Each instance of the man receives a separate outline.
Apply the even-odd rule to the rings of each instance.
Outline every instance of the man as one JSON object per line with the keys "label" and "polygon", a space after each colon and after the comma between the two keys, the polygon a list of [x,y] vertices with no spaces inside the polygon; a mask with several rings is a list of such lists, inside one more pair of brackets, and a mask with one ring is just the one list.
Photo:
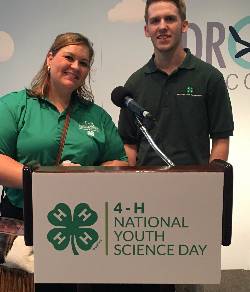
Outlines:
{"label": "man", "polygon": [[[188,30],[188,23],[186,19],[186,9],[184,0],[147,0],[145,14],[145,36],[151,38],[154,48],[154,54],[147,64],[132,75],[128,80],[125,86],[132,94],[138,103],[156,117],[156,126],[149,132],[158,146],[175,164],[206,164],[215,159],[227,160],[229,149],[229,138],[233,133],[233,122],[231,106],[226,86],[222,75],[217,69],[193,56],[188,49],[182,49],[182,34]],[[139,133],[134,121],[134,117],[125,109],[121,109],[119,121],[119,132],[124,142],[130,165],[161,165],[165,163],[155,153],[144,137]],[[212,139],[212,148],[210,151],[210,139]]]}
{"label": "man", "polygon": [[[184,165],[206,164],[215,159],[227,160],[229,151],[229,137],[233,135],[233,121],[231,105],[225,82],[221,73],[211,65],[204,62],[192,55],[189,50],[182,47],[182,34],[188,31],[188,23],[186,19],[186,8],[184,0],[147,0],[145,11],[145,36],[151,39],[154,49],[154,54],[147,64],[134,73],[126,82],[125,87],[130,91],[133,98],[156,118],[155,126],[149,132],[152,137],[161,150],[177,165]],[[119,132],[124,142],[130,165],[165,165],[136,127],[133,115],[126,109],[121,109],[118,126]],[[179,291],[203,291],[201,286],[199,290],[194,285],[175,288]],[[210,138],[213,144],[210,150]],[[159,291],[154,288],[150,291]]]}

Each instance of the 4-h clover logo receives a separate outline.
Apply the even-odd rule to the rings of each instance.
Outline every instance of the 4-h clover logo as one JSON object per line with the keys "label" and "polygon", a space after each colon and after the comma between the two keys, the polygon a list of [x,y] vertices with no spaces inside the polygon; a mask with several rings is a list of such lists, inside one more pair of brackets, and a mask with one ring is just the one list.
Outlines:
{"label": "4-h clover logo", "polygon": [[99,237],[97,232],[93,229],[88,227],[96,223],[98,217],[96,212],[91,209],[88,204],[84,203],[80,203],[75,207],[72,220],[71,210],[68,205],[62,203],[58,203],[53,210],[48,213],[48,219],[50,223],[56,227],[49,231],[47,235],[47,239],[53,245],[55,249],[60,251],[66,249],[71,241],[72,250],[74,255],[79,255],[79,254],[76,248],[78,246],[81,250],[86,251],[90,250]]}
{"label": "4-h clover logo", "polygon": [[193,89],[191,86],[188,86],[186,90],[187,94],[192,95],[194,90]]}

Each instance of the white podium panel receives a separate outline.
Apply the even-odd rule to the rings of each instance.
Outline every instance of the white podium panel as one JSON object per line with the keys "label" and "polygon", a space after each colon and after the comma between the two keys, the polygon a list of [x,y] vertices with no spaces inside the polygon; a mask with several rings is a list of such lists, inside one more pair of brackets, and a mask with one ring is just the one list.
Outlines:
{"label": "white podium panel", "polygon": [[35,282],[40,283],[176,283],[220,283],[220,270],[222,227],[222,205],[224,173],[219,172],[124,172],[58,173],[33,173],[32,180],[34,231],[35,275]]}

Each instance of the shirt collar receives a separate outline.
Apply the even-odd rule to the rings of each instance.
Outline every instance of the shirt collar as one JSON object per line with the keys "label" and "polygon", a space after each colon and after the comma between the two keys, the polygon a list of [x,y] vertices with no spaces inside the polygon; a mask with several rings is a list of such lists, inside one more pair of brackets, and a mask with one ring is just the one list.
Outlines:
{"label": "shirt collar", "polygon": [[193,56],[188,48],[185,48],[186,56],[183,62],[180,66],[179,68],[186,69],[194,69],[195,67],[195,60],[194,56]]}
{"label": "shirt collar", "polygon": [[[183,62],[179,67],[181,69],[186,69],[190,70],[195,68],[195,61],[194,56],[193,56],[188,48],[183,49],[185,50],[186,54],[185,58]],[[151,58],[147,64],[146,63],[145,69],[145,73],[150,74],[155,72],[159,70],[155,64],[154,60],[155,56],[154,53]]]}
{"label": "shirt collar", "polygon": [[[82,99],[75,93],[73,93],[71,99],[71,111],[72,113],[78,110],[79,108],[88,106],[89,105],[93,103],[86,100]],[[29,95],[27,89],[24,90],[26,90],[26,94],[27,98],[35,99],[42,103],[42,104],[51,106],[55,107],[54,106],[49,100],[46,96],[41,97],[35,96],[33,96]]]}

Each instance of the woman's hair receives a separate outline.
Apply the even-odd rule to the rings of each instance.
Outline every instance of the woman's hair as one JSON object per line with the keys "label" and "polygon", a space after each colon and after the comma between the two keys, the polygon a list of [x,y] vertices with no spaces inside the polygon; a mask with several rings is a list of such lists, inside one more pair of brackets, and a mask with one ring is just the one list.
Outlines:
{"label": "woman's hair", "polygon": [[[68,32],[58,35],[56,38],[49,51],[47,55],[51,53],[54,57],[58,51],[64,47],[71,45],[85,45],[89,50],[90,65],[90,69],[92,65],[94,60],[94,52],[92,44],[88,38],[79,33]],[[32,80],[30,89],[27,89],[28,94],[32,96],[40,97],[44,97],[48,94],[50,74],[47,64],[47,56],[41,69]],[[89,72],[88,81],[88,87],[85,83],[72,93],[75,94],[81,99],[91,102],[93,102],[94,98],[92,92],[90,84],[90,74]]]}

